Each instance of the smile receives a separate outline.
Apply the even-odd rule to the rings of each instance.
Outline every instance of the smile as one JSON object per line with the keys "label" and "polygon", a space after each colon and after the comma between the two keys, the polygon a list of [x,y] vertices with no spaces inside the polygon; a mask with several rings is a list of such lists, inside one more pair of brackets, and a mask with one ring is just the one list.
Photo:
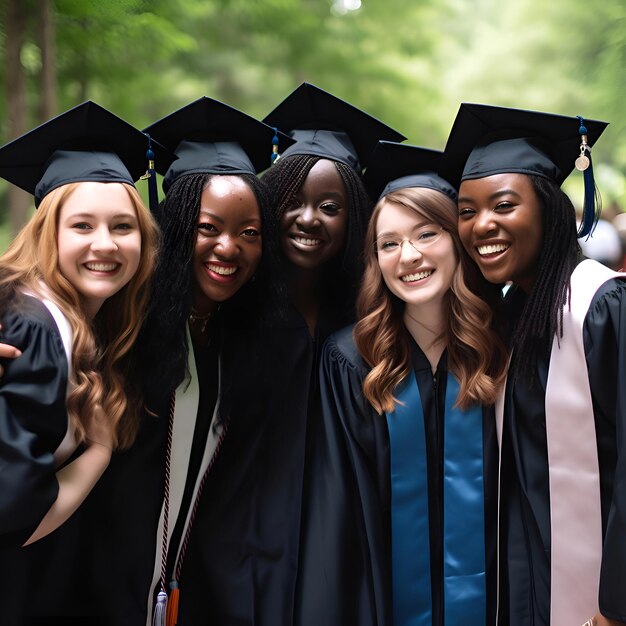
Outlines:
{"label": "smile", "polygon": [[400,277],[403,282],[414,282],[422,280],[430,276],[434,272],[432,270],[425,271],[413,274],[408,274]]}
{"label": "smile", "polygon": [[217,274],[224,276],[229,276],[233,274],[238,270],[238,266],[226,266],[216,265],[209,263],[205,266],[211,271]]}
{"label": "smile", "polygon": [[494,244],[478,246],[476,248],[478,252],[481,256],[499,253],[507,250],[510,246],[510,244],[501,243],[497,244]]}
{"label": "smile", "polygon": [[311,247],[318,246],[323,242],[319,239],[316,239],[298,236],[292,236],[293,240],[297,243],[304,246]]}
{"label": "smile", "polygon": [[84,265],[87,269],[91,271],[102,272],[112,272],[118,268],[120,264],[118,263],[110,263],[94,262],[89,263],[85,263]]}

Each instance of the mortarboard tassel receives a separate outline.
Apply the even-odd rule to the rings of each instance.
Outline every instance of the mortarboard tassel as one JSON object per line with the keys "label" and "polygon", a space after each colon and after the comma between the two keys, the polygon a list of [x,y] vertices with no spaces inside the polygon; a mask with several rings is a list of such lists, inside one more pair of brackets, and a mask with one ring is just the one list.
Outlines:
{"label": "mortarboard tassel", "polygon": [[278,131],[276,127],[273,127],[274,133],[275,133],[272,140],[272,148],[271,161],[271,165],[273,165],[280,159],[280,155],[278,149],[279,142]]}
{"label": "mortarboard tassel", "polygon": [[170,582],[170,595],[167,602],[166,623],[165,621],[166,626],[176,626],[178,617],[179,593],[179,588],[178,583],[175,579]]}
{"label": "mortarboard tassel", "polygon": [[153,626],[166,626],[166,612],[167,596],[166,592],[162,590],[158,593],[157,597],[157,601],[154,612],[153,619]]}
{"label": "mortarboard tassel", "polygon": [[149,205],[150,211],[154,214],[156,214],[158,207],[158,194],[156,174],[154,167],[155,154],[152,148],[152,140],[149,134],[144,133],[148,139],[148,147],[146,153],[146,157],[148,161],[148,168],[145,174],[140,179],[148,181],[148,189]]}
{"label": "mortarboard tassel", "polygon": [[591,155],[591,150],[587,142],[587,129],[584,124],[584,120],[581,116],[577,116],[580,121],[579,133],[581,137],[580,154],[575,163],[576,169],[583,172],[584,182],[584,202],[581,223],[578,232],[578,238],[590,235],[592,232],[599,218],[601,209],[601,201],[595,183]]}

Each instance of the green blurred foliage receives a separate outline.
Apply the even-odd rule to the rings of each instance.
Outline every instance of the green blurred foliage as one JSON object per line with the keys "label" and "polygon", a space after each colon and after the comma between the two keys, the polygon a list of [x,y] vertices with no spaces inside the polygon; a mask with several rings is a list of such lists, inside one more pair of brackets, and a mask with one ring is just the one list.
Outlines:
{"label": "green blurred foliage", "polygon": [[[54,3],[59,112],[90,97],[140,128],[203,94],[216,98],[261,118],[302,81],[310,81],[380,118],[408,136],[410,143],[442,148],[460,101],[485,102],[609,120],[611,124],[593,154],[608,188],[602,190],[607,200],[625,207],[626,125],[623,103],[626,99],[626,1],[608,0],[591,5],[587,0],[520,0],[505,2],[498,0],[363,0],[361,9],[340,16],[332,10],[332,0],[106,0],[58,0]],[[32,27],[21,60],[28,75],[30,118],[34,127],[37,96],[36,76],[41,62]],[[0,54],[4,54],[5,21],[0,22]],[[5,98],[1,98],[0,113],[5,120]],[[0,139],[6,138],[5,124],[1,124]],[[4,64],[0,64],[0,78],[4,76]]]}

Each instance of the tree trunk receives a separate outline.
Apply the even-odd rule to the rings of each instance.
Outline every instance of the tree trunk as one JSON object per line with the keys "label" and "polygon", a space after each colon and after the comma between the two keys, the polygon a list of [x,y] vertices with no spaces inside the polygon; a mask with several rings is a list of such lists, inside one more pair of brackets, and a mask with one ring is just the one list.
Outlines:
{"label": "tree trunk", "polygon": [[[26,131],[27,117],[26,89],[26,76],[20,60],[21,51],[24,42],[27,20],[27,11],[22,0],[6,0],[6,40],[6,81],[5,86],[7,99],[8,131],[8,139],[13,139],[22,134]],[[16,233],[26,221],[32,201],[31,195],[10,184],[8,195],[8,201],[10,213],[10,224],[12,235]]]}
{"label": "tree trunk", "polygon": [[51,0],[37,0],[37,35],[38,43],[41,53],[41,68],[39,76],[40,96],[38,115],[40,124],[57,114],[57,92],[55,46],[55,26]]}

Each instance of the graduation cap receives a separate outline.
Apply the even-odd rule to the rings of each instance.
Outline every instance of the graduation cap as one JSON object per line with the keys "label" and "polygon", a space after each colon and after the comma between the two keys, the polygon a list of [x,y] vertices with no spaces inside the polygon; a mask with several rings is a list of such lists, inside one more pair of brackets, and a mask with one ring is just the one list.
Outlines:
{"label": "graduation cap", "polygon": [[406,144],[384,141],[379,141],[369,160],[369,164],[363,178],[365,186],[372,198],[380,199],[391,192],[403,188],[418,187],[432,189],[444,194],[455,202],[457,201],[457,193],[453,186],[437,173],[444,152]]}
{"label": "graduation cap", "polygon": [[268,168],[272,160],[273,147],[292,145],[292,139],[250,116],[226,104],[205,96],[196,100],[147,127],[144,131],[175,153],[179,157],[166,168],[159,170],[164,175],[163,188],[166,193],[176,179],[182,175],[195,173],[218,174],[256,174]]}
{"label": "graduation cap", "polygon": [[59,186],[74,182],[116,182],[132,184],[146,173],[150,160],[154,160],[154,150],[162,157],[168,157],[161,147],[153,144],[147,136],[120,118],[92,101],[87,101],[48,121],[0,148],[0,176],[33,195],[37,207],[45,195]]}
{"label": "graduation cap", "polygon": [[575,167],[584,172],[585,186],[585,198],[582,223],[578,235],[583,236],[589,233],[597,219],[595,205],[595,189],[590,154],[591,147],[607,126],[606,122],[539,112],[476,104],[462,103],[447,142],[440,172],[456,186],[463,180],[481,178],[501,173],[518,173],[541,176],[551,180],[560,186]]}
{"label": "graduation cap", "polygon": [[298,154],[308,154],[342,162],[359,171],[367,164],[367,160],[379,140],[402,141],[407,138],[366,113],[325,91],[308,83],[302,83],[262,121],[287,133],[296,140],[295,144],[283,152],[282,157]]}

